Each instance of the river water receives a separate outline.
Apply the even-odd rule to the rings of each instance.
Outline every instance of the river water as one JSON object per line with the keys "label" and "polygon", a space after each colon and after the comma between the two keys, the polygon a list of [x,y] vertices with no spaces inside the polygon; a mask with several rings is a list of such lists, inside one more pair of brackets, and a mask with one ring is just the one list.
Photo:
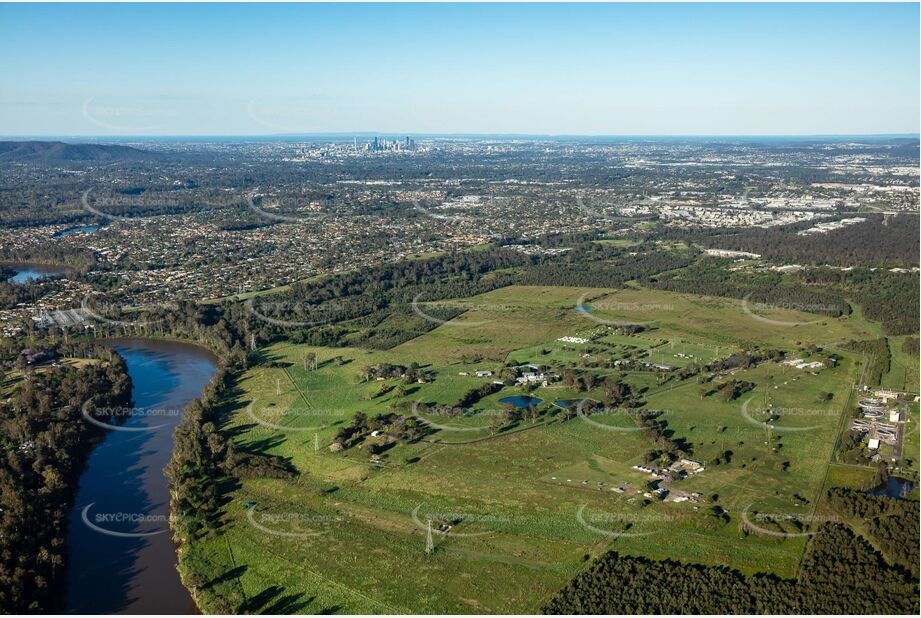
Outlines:
{"label": "river water", "polygon": [[68,542],[69,552],[66,606],[67,613],[183,614],[197,613],[188,591],[182,586],[176,568],[177,558],[169,529],[167,480],[163,471],[171,456],[173,430],[180,419],[180,411],[191,401],[199,396],[214,372],[216,360],[206,349],[182,343],[137,339],[110,340],[110,346],[123,356],[133,383],[134,412],[115,429],[107,430],[106,437],[92,450],[80,480],[78,493],[69,519]]}

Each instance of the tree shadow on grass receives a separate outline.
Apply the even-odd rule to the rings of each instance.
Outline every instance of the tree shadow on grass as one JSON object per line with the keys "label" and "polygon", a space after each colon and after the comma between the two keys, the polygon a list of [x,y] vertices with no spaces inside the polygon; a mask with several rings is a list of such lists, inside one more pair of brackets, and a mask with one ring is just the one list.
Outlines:
{"label": "tree shadow on grass", "polygon": [[206,583],[203,587],[209,588],[242,576],[248,569],[248,565],[241,565],[229,570]]}
{"label": "tree shadow on grass", "polygon": [[[241,608],[241,613],[250,614],[254,613],[275,615],[280,614],[294,614],[303,610],[316,600],[316,596],[304,599],[304,593],[298,593],[283,595],[284,588],[273,585],[247,600]],[[317,613],[324,613],[328,609],[338,610],[341,606],[335,606],[331,608],[325,608]]]}
{"label": "tree shadow on grass", "polygon": [[255,613],[267,605],[276,597],[280,595],[283,591],[281,587],[272,585],[265,589],[261,592],[250,598],[241,606],[241,613],[246,614]]}
{"label": "tree shadow on grass", "polygon": [[335,605],[320,609],[317,613],[319,615],[329,615],[336,614],[343,607],[340,605]]}
{"label": "tree shadow on grass", "polygon": [[317,598],[314,596],[302,601],[304,595],[302,592],[296,594],[286,595],[279,598],[271,605],[265,608],[261,613],[268,614],[292,614],[299,613],[313,602]]}

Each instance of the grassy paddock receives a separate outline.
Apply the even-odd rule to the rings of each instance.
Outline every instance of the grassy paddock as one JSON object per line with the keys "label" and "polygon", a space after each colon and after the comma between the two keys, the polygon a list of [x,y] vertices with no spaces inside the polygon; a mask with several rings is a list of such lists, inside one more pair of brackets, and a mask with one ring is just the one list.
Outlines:
{"label": "grassy paddock", "polygon": [[[745,314],[736,301],[654,291],[511,286],[463,301],[471,310],[435,330],[387,351],[280,344],[263,350],[265,361],[242,376],[235,399],[228,403],[225,426],[241,447],[288,457],[299,473],[295,480],[246,480],[230,493],[219,533],[185,548],[180,565],[186,576],[210,582],[199,595],[203,610],[214,609],[215,596],[232,599],[250,611],[381,613],[533,613],[592,558],[611,548],[630,554],[731,566],[748,573],[768,570],[785,577],[795,574],[806,537],[781,539],[744,533],[740,523],[745,509],[808,514],[814,509],[824,483],[859,484],[859,473],[836,467],[826,473],[843,407],[856,376],[856,358],[846,354],[840,365],[811,373],[768,363],[718,378],[751,381],[756,387],[733,402],[702,394],[697,378],[665,380],[653,374],[589,368],[580,346],[556,341],[564,335],[592,337],[601,357],[640,355],[645,359],[681,366],[725,356],[755,344],[806,356],[805,347],[860,336],[860,323],[775,310],[767,323]],[[381,464],[370,463],[365,444],[336,454],[327,448],[338,428],[359,411],[371,414],[404,409],[414,401],[447,404],[492,378],[476,378],[471,372],[528,362],[616,375],[645,392],[646,407],[660,410],[671,436],[689,443],[706,470],[673,486],[702,496],[701,502],[663,502],[643,497],[648,476],[633,469],[654,446],[629,419],[612,416],[516,426],[519,431],[490,435],[485,418],[501,407],[500,398],[525,391],[511,386],[478,402],[469,418],[444,420],[451,425],[414,444],[400,443],[383,453]],[[399,380],[362,380],[362,367],[416,362],[435,379],[429,383],[406,385],[398,395]],[[546,412],[557,399],[597,398],[601,393],[576,391],[555,384],[532,391]],[[631,337],[610,331],[608,322],[646,322],[647,330]],[[757,413],[769,403],[782,412],[769,433]],[[433,520],[433,553],[426,553],[427,519]],[[728,512],[728,523],[710,512],[715,504]],[[317,369],[303,367],[309,352],[317,355]],[[573,309],[582,300],[592,315]]]}

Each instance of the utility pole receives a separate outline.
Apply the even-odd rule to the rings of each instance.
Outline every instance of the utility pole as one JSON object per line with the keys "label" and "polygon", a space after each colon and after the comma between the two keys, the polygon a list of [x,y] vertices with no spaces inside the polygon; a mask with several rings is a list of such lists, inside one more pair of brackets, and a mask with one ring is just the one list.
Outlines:
{"label": "utility pole", "polygon": [[432,523],[431,518],[427,518],[427,523],[426,552],[426,554],[434,554],[434,547],[432,533]]}

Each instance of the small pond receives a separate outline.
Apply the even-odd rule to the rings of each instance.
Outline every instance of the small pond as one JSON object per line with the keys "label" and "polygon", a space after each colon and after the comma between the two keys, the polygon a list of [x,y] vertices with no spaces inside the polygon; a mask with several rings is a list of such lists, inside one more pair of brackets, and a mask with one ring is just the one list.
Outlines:
{"label": "small pond", "polygon": [[890,475],[883,484],[867,491],[870,495],[898,498],[910,494],[914,488],[914,483],[909,480],[896,477]]}
{"label": "small pond", "polygon": [[526,408],[540,404],[543,401],[539,398],[526,395],[514,395],[505,397],[499,400],[499,403],[506,404],[511,404],[519,408]]}

